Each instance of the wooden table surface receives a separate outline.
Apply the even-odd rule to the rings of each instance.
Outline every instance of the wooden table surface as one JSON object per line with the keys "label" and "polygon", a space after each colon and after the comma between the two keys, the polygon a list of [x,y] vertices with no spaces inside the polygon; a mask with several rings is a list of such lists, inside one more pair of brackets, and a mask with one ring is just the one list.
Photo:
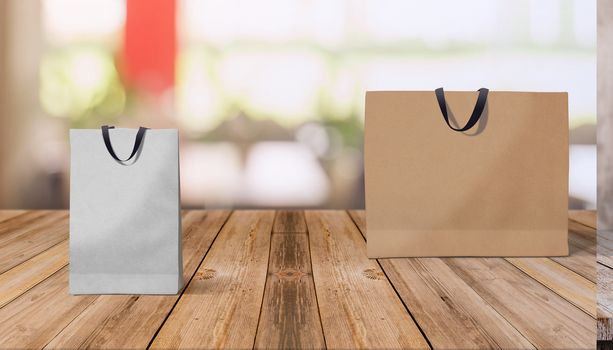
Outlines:
{"label": "wooden table surface", "polygon": [[448,258],[367,259],[364,236],[365,220],[363,211],[183,211],[183,247],[185,288],[178,296],[108,295],[72,296],[68,294],[68,211],[2,211],[0,215],[0,348],[231,348],[326,348],[342,349],[365,348],[518,348],[567,349],[594,348],[596,336],[596,212],[569,212],[570,256],[561,258]]}
{"label": "wooden table surface", "polygon": [[597,283],[598,295],[598,307],[597,311],[598,321],[598,340],[602,340],[613,341],[613,231],[607,230],[598,230],[598,244],[597,267],[598,279]]}

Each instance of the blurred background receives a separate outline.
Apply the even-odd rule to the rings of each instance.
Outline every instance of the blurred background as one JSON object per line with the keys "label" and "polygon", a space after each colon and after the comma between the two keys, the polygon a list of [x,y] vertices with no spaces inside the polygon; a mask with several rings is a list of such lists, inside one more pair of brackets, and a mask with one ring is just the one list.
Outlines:
{"label": "blurred background", "polygon": [[190,208],[250,207],[362,208],[364,204],[362,149],[364,90],[428,90],[443,86],[448,90],[475,90],[483,86],[495,90],[568,91],[571,132],[570,208],[596,208],[596,0],[573,0],[377,0],[87,0],[0,0],[0,208],[68,208],[69,158],[68,129],[73,128],[96,128],[105,123],[124,127],[179,128],[181,137],[181,182],[183,207]]}
{"label": "blurred background", "polygon": [[[598,0],[598,60],[598,86],[597,90],[598,98],[598,176],[598,221],[597,225],[599,235],[613,242],[613,114],[613,69],[611,62],[613,55],[613,2],[605,0]],[[598,288],[607,288],[599,283]],[[598,333],[599,339],[602,334]],[[609,303],[605,301],[605,305]]]}

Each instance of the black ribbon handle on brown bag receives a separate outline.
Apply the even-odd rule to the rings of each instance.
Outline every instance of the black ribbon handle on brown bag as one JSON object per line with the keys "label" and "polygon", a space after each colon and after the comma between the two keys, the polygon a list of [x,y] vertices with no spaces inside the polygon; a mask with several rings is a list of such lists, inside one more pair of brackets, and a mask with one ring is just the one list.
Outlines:
{"label": "black ribbon handle on brown bag", "polygon": [[466,131],[472,128],[479,120],[485,108],[488,94],[489,90],[486,88],[481,88],[478,90],[479,94],[473,111],[470,118],[465,126],[461,128],[457,128],[451,125],[448,114],[443,88],[442,87],[435,90],[436,97],[440,108],[444,118],[447,124],[452,130],[460,132]]}
{"label": "black ribbon handle on brown bag", "polygon": [[109,129],[113,129],[115,126],[109,126],[105,125],[101,127],[104,141],[106,147],[111,156],[116,160],[121,163],[127,162],[132,159],[137,153],[141,146],[144,137],[145,131],[148,129],[144,127],[139,127],[132,152],[128,158],[123,160],[117,157],[117,156],[113,149],[110,138],[109,133]]}

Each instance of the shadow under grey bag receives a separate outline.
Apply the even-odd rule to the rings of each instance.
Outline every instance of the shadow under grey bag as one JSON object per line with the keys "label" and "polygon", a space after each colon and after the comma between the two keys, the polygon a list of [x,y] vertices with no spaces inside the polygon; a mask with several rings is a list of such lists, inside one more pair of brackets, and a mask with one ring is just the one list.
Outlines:
{"label": "shadow under grey bag", "polygon": [[182,265],[180,199],[178,145],[178,131],[174,129],[124,129],[104,126],[100,129],[70,129],[71,163],[70,202],[70,294],[176,294],[183,286]]}

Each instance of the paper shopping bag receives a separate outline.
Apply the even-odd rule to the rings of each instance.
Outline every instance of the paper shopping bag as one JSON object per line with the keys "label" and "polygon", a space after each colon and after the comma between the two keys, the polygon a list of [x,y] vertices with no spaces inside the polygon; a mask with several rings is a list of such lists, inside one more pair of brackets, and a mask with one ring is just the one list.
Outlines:
{"label": "paper shopping bag", "polygon": [[488,92],[487,88],[476,92],[448,92],[438,91],[369,91],[366,95],[365,147],[365,171],[368,257],[483,256],[560,256],[568,254],[567,228],[568,194],[568,118],[567,93],[514,92]]}
{"label": "paper shopping bag", "polygon": [[175,294],[183,287],[182,264],[178,145],[178,131],[174,129],[117,129],[105,126],[101,129],[74,129],[70,131],[71,159],[70,193],[70,294]]}

